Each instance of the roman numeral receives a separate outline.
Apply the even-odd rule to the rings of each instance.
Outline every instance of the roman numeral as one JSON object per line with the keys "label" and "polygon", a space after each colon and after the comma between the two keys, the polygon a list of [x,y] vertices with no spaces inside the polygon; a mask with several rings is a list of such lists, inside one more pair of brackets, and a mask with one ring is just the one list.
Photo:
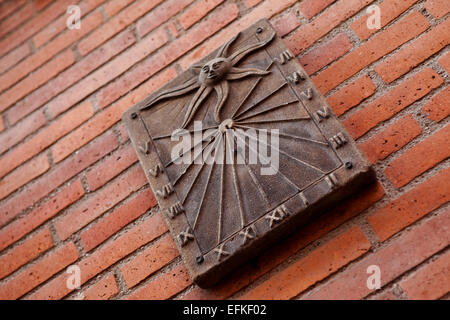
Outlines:
{"label": "roman numeral", "polygon": [[292,59],[293,57],[293,56],[289,50],[284,50],[280,55],[279,59],[274,59],[278,62],[283,65],[284,64],[288,61]]}
{"label": "roman numeral", "polygon": [[287,76],[288,81],[289,81],[294,84],[298,84],[300,81],[305,79],[303,75],[300,72],[296,71],[291,76]]}
{"label": "roman numeral", "polygon": [[308,88],[308,89],[302,92],[301,95],[303,97],[309,100],[311,100],[313,97],[313,90],[310,88]]}
{"label": "roman numeral", "polygon": [[334,136],[331,139],[330,137],[330,141],[336,149],[337,149],[344,145],[347,141],[345,135],[341,132],[340,132]]}
{"label": "roman numeral", "polygon": [[174,192],[172,185],[170,183],[166,185],[165,185],[159,190],[156,191],[156,193],[159,197],[166,198],[171,194]]}
{"label": "roman numeral", "polygon": [[180,202],[176,202],[173,206],[169,207],[168,210],[169,217],[173,219],[173,218],[185,210]]}
{"label": "roman numeral", "polygon": [[337,186],[338,182],[338,180],[335,174],[333,173],[332,173],[324,178],[330,188],[332,189]]}
{"label": "roman numeral", "polygon": [[324,119],[328,118],[330,115],[330,111],[328,107],[326,106],[323,107],[315,112],[315,116],[318,122],[320,122]]}
{"label": "roman numeral", "polygon": [[268,220],[269,220],[269,227],[272,228],[274,224],[279,222],[288,216],[288,212],[286,207],[284,206],[286,205],[282,205],[272,211],[273,212],[264,218]]}
{"label": "roman numeral", "polygon": [[154,168],[150,168],[149,171],[149,172],[153,177],[157,177],[162,171],[162,169],[160,165],[158,163]]}

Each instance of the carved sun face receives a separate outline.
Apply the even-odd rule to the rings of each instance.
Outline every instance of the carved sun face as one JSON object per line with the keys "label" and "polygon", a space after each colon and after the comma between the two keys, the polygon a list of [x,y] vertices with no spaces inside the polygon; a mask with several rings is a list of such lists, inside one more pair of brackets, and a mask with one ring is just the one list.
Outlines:
{"label": "carved sun face", "polygon": [[193,118],[196,112],[204,100],[208,97],[213,89],[216,93],[217,97],[214,114],[215,121],[221,124],[220,113],[221,109],[227,99],[229,91],[229,86],[228,81],[239,79],[249,76],[256,75],[265,75],[270,72],[254,68],[242,68],[234,67],[237,63],[250,53],[266,45],[274,38],[275,34],[273,34],[266,40],[240,48],[229,56],[225,57],[229,47],[237,38],[238,34],[222,46],[218,51],[215,58],[202,65],[194,65],[190,68],[196,75],[181,85],[162,91],[157,95],[146,105],[141,108],[141,110],[147,109],[157,102],[167,98],[179,96],[196,89],[197,91],[189,103],[187,107],[183,123],[181,124],[180,129],[186,128]]}

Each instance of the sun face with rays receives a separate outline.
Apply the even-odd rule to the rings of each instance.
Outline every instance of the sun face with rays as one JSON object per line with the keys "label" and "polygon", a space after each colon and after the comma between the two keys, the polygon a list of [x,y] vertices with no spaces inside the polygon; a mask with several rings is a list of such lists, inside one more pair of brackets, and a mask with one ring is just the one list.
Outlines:
{"label": "sun face with rays", "polygon": [[188,104],[185,116],[180,128],[183,129],[187,127],[193,118],[196,112],[202,103],[214,89],[216,93],[217,98],[214,110],[214,118],[217,123],[221,123],[220,112],[229,94],[229,86],[228,81],[240,79],[254,75],[265,75],[270,72],[254,68],[243,68],[235,67],[237,63],[250,53],[268,44],[274,38],[275,34],[274,32],[267,40],[259,42],[255,44],[247,45],[226,57],[229,46],[236,40],[239,34],[234,37],[222,46],[218,51],[215,58],[202,65],[194,65],[190,68],[196,75],[181,85],[161,92],[157,95],[146,105],[141,108],[141,110],[147,109],[156,103],[167,98],[179,96],[187,93],[196,89],[198,90]]}

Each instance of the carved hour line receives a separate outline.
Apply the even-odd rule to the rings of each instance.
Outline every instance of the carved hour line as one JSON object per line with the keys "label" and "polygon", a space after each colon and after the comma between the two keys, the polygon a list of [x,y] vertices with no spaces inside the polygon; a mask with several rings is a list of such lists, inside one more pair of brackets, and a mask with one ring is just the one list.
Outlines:
{"label": "carved hour line", "polygon": [[[222,146],[223,153],[222,157],[221,172],[220,195],[219,211],[218,228],[218,243],[220,243],[221,235],[222,224],[223,214],[223,209],[224,189],[224,177],[225,159],[226,153],[225,155],[226,150],[225,143],[223,143]],[[220,140],[223,141],[223,138]]]}
{"label": "carved hour line", "polygon": [[255,174],[251,168],[245,161],[245,159],[240,150],[238,153],[241,158],[242,159],[253,182],[257,188],[261,196],[265,202],[267,207],[271,208],[270,207],[270,202],[268,198],[266,193],[262,187],[262,186]]}
{"label": "carved hour line", "polygon": [[[187,197],[195,183],[198,177],[205,166],[205,164],[206,163],[202,162],[200,169],[197,173],[196,175],[189,186],[187,191],[183,198],[181,203],[184,204]],[[215,147],[211,144],[207,145],[210,147]],[[218,140],[219,139],[216,139],[216,144]],[[208,153],[209,155],[209,151],[208,149]]]}
{"label": "carved hour line", "polygon": [[[208,144],[206,144],[198,154],[194,156],[190,163],[188,165],[175,180],[172,185],[176,185],[177,183],[191,167],[195,162],[196,159],[204,153],[205,149],[209,146],[210,146],[212,141],[209,141]],[[218,133],[216,133],[215,137],[217,137]]]}
{"label": "carved hour line", "polygon": [[259,124],[270,123],[287,122],[303,120],[308,120],[311,118],[308,116],[306,117],[291,118],[279,119],[267,120],[249,121],[236,121],[237,124]]}
{"label": "carved hour line", "polygon": [[294,103],[298,103],[297,99],[293,101],[287,102],[277,105],[265,110],[263,110],[254,114],[245,116],[246,117],[240,118],[236,118],[235,122],[236,121],[240,121],[248,119],[262,114],[270,112],[275,110],[286,106]]}
{"label": "carved hour line", "polygon": [[[273,146],[270,147],[274,149],[274,151],[275,151],[280,153],[298,162],[315,170],[320,172],[320,173],[324,174],[325,172],[309,163],[294,157],[295,156],[290,155],[287,153]],[[249,139],[251,139],[255,140],[255,138],[258,143],[261,143],[267,146],[269,146],[269,144],[252,136],[248,135]],[[250,149],[250,145],[248,145],[249,147]]]}
{"label": "carved hour line", "polygon": [[[274,171],[278,173],[285,179],[288,184],[292,185],[295,189],[300,190],[300,187],[298,186],[294,183],[280,171],[279,172],[278,168],[273,167],[273,166],[270,161],[266,158],[264,160],[265,163],[269,163],[269,164]],[[242,140],[242,138],[236,135],[237,138],[242,141],[247,147],[248,145],[249,150],[251,150],[254,152],[256,152],[257,151],[248,144],[247,144],[245,140]],[[259,155],[262,156],[262,154]]]}
{"label": "carved hour line", "polygon": [[[329,147],[329,144],[325,142],[320,141],[307,138],[293,135],[279,132],[279,136],[281,136],[288,137],[293,139],[309,141],[310,142],[320,144]],[[236,124],[233,126],[245,129],[253,129],[257,131],[263,130],[262,129],[250,127],[248,126],[237,124]]]}
{"label": "carved hour line", "polygon": [[[232,115],[231,117],[232,119],[242,106],[247,100],[259,83],[262,79],[262,77],[259,77],[252,86],[251,88],[239,105]],[[271,61],[267,68],[264,70],[266,71],[270,69],[273,64],[273,61]]]}
{"label": "carved hour line", "polygon": [[[238,183],[237,178],[236,170],[234,160],[232,164],[231,163],[233,177],[233,181],[236,198],[238,202],[239,212],[240,212],[241,224],[241,228],[243,228],[245,224],[244,212]],[[233,157],[234,157],[233,147],[232,149],[229,139],[232,138],[227,135],[226,136],[227,148]]]}
{"label": "carved hour line", "polygon": [[[217,126],[213,126],[211,127],[203,128],[200,130],[193,130],[195,129],[190,130],[186,130],[186,134],[190,134],[198,132],[201,132],[212,129],[216,129],[219,127]],[[165,135],[152,138],[153,140],[157,140],[161,139],[170,138],[172,137],[172,134],[167,134],[169,135]]]}
{"label": "carved hour line", "polygon": [[234,115],[233,113],[232,119],[237,118],[244,114],[248,111],[258,106],[259,104],[267,99],[276,93],[280,90],[285,86],[287,85],[287,82],[283,82],[280,86],[262,98],[243,111],[236,115],[236,111]]}
{"label": "carved hour line", "polygon": [[[198,219],[200,215],[205,196],[208,188],[211,177],[212,172],[213,168],[215,165],[218,152],[216,151],[214,155],[213,163],[210,166],[209,170],[208,175],[200,202],[198,208],[194,222],[193,227],[194,231],[197,224]],[[217,147],[217,144],[222,140],[222,136],[221,135],[215,144],[215,147]]]}
{"label": "carved hour line", "polygon": [[205,141],[205,140],[209,139],[213,136],[217,136],[217,131],[213,132],[208,136],[204,136],[203,139],[189,149],[184,151],[183,153],[177,156],[177,158],[171,160],[171,161],[164,165],[165,167],[166,168],[173,164],[176,161],[180,159],[185,155],[190,152]]}

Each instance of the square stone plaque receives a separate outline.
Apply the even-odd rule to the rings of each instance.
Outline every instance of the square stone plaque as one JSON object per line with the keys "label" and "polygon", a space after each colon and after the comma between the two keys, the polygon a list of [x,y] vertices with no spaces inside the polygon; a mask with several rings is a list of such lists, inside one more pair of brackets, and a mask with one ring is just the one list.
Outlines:
{"label": "square stone plaque", "polygon": [[240,264],[264,250],[272,243],[311,219],[329,210],[335,203],[373,180],[373,173],[368,163],[298,62],[286,47],[267,20],[261,20],[225,43],[218,49],[162,88],[125,112],[123,118],[138,157],[192,279],[201,287],[211,286]]}

